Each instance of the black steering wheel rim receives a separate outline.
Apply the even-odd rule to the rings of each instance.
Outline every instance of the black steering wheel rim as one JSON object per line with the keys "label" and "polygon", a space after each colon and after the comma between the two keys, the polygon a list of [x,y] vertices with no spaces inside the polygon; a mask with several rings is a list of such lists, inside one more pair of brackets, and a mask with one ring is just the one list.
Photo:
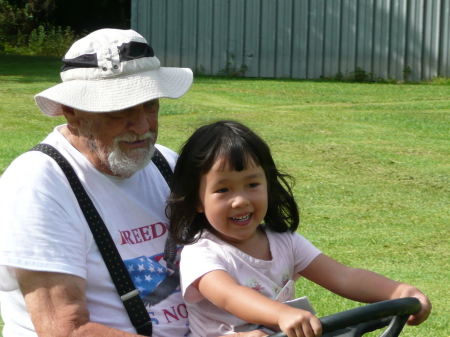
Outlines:
{"label": "black steering wheel rim", "polygon": [[[322,325],[322,334],[333,332],[342,329],[360,324],[393,316],[407,316],[418,313],[420,311],[421,307],[420,301],[416,298],[412,297],[403,298],[379,302],[352,309],[323,317],[319,319]],[[272,337],[286,337],[283,331],[269,336]]]}

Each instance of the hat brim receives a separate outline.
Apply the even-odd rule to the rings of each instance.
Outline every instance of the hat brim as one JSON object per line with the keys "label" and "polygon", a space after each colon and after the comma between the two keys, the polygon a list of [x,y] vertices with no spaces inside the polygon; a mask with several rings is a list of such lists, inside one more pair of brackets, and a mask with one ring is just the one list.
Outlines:
{"label": "hat brim", "polygon": [[96,80],[74,80],[61,83],[50,88],[36,95],[35,98],[36,103],[43,113],[51,117],[63,115],[62,106],[63,105],[83,111],[98,113],[122,110],[152,100],[162,98],[178,98],[185,94],[191,86],[193,79],[192,69],[186,68],[159,67],[159,69],[125,76],[108,78]]}

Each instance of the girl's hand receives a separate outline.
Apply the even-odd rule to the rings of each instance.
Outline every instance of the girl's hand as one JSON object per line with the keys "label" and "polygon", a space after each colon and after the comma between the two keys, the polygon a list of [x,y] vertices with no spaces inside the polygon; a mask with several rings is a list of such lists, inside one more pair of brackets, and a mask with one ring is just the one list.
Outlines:
{"label": "girl's hand", "polygon": [[421,303],[421,310],[416,314],[410,316],[407,322],[408,325],[419,325],[427,319],[430,314],[432,307],[431,303],[427,296],[420,291],[420,290],[415,287],[406,284],[399,288],[401,288],[400,298],[409,297],[414,297],[418,299]]}
{"label": "girl's hand", "polygon": [[280,312],[278,324],[280,329],[289,337],[320,337],[322,333],[322,327],[320,321],[311,313],[307,311],[293,308],[287,306],[287,307]]}

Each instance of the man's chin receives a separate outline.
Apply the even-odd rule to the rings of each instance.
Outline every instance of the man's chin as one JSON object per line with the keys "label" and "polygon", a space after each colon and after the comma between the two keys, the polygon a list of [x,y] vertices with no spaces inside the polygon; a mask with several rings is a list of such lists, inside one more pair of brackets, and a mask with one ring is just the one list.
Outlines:
{"label": "man's chin", "polygon": [[125,177],[129,177],[144,168],[150,163],[151,159],[154,154],[156,150],[154,146],[149,147],[151,148],[139,148],[118,153],[116,152],[111,153],[108,157],[108,163],[110,169],[115,175]]}

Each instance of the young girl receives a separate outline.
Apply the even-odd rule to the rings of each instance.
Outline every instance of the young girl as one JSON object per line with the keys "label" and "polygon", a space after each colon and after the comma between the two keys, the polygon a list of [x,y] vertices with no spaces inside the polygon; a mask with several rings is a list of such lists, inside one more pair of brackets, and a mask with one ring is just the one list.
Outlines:
{"label": "young girl", "polygon": [[175,168],[171,195],[168,206],[171,233],[175,241],[186,245],[182,251],[181,262],[182,291],[188,311],[192,336],[208,337],[253,330],[264,325],[275,331],[281,330],[289,336],[321,336],[321,326],[319,321],[311,312],[291,307],[276,300],[283,288],[283,295],[294,279],[300,275],[346,298],[367,303],[403,297],[415,296],[422,302],[422,310],[409,318],[409,324],[417,325],[424,321],[430,313],[431,305],[427,297],[415,287],[388,279],[370,271],[347,267],[325,255],[303,237],[295,232],[299,223],[299,214],[290,183],[291,177],[278,171],[266,143],[248,128],[234,121],[220,121],[200,128],[189,138],[183,147]]}

